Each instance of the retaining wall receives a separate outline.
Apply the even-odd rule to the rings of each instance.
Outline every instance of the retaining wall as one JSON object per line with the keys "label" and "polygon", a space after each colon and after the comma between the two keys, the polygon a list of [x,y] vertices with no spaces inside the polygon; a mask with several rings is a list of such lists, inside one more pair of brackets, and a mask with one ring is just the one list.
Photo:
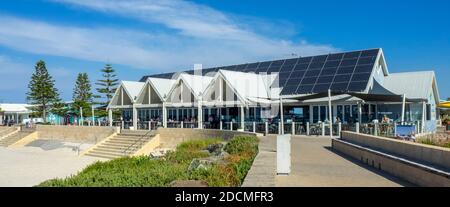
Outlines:
{"label": "retaining wall", "polygon": [[198,129],[176,128],[159,128],[156,134],[159,134],[161,147],[168,148],[173,148],[180,143],[185,141],[202,139],[211,138],[221,138],[225,140],[229,140],[235,136],[244,135],[256,136],[256,134],[247,132],[231,131],[224,130],[204,129]]}
{"label": "retaining wall", "polygon": [[446,148],[405,141],[388,138],[379,137],[351,132],[343,131],[340,139],[363,146],[382,151],[390,154],[395,155],[416,161],[422,163],[429,165],[435,166],[443,169],[450,172],[450,149]]}
{"label": "retaining wall", "polygon": [[379,137],[363,134],[359,134],[352,132],[342,132],[341,139],[332,139],[332,148],[337,151],[359,160],[368,165],[391,174],[418,186],[441,187],[450,187],[450,149],[387,138]]}
{"label": "retaining wall", "polygon": [[117,132],[117,128],[113,127],[109,127],[81,126],[65,126],[43,125],[37,125],[36,130],[38,134],[39,139],[54,139],[66,141],[70,142],[83,143],[95,144],[101,141],[107,137]]}

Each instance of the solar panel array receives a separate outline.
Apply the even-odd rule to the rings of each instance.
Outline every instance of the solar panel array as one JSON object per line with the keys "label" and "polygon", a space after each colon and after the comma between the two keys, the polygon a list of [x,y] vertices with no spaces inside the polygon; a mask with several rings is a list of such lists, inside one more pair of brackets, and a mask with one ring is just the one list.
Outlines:
{"label": "solar panel array", "polygon": [[[278,80],[279,86],[283,88],[281,95],[289,95],[315,93],[326,92],[329,88],[333,91],[342,91],[359,92],[365,90],[367,85],[380,49],[374,49],[370,50],[358,51],[298,58],[270,61],[244,64],[220,67],[204,69],[202,71],[203,75],[213,72],[217,72],[219,69],[226,70],[246,72],[265,73],[279,73]],[[166,73],[147,76],[144,76],[140,81],[145,81],[148,77],[171,78],[175,73]],[[194,74],[194,70],[184,71],[189,74]]]}

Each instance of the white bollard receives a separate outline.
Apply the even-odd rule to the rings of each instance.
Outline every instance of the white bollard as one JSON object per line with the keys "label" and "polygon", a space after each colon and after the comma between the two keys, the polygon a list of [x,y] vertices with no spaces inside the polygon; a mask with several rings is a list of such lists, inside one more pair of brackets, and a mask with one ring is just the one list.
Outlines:
{"label": "white bollard", "polygon": [[338,124],[338,137],[342,137],[341,136],[342,125],[340,121]]}
{"label": "white bollard", "polygon": [[276,166],[277,164],[277,175],[289,175],[291,171],[291,135],[278,135],[277,138],[277,142],[276,146],[277,152],[276,157],[277,161]]}
{"label": "white bollard", "polygon": [[374,136],[378,136],[378,125],[376,122],[374,125]]}
{"label": "white bollard", "polygon": [[397,135],[396,131],[397,133],[397,124],[395,121],[394,126],[394,137],[398,136]]}
{"label": "white bollard", "polygon": [[265,134],[268,135],[269,133],[268,126],[268,122],[265,122]]}
{"label": "white bollard", "polygon": [[220,121],[219,126],[220,124],[219,129],[222,130],[223,129],[222,125],[222,121]]}
{"label": "white bollard", "polygon": [[325,123],[321,123],[322,132],[322,136],[325,136]]}
{"label": "white bollard", "polygon": [[182,120],[180,123],[181,124],[181,128],[184,128],[184,124]]}
{"label": "white bollard", "polygon": [[308,137],[310,134],[310,124],[308,121],[306,124],[306,133]]}
{"label": "white bollard", "polygon": [[233,131],[233,122],[231,120],[230,125],[230,131]]}
{"label": "white bollard", "polygon": [[359,133],[360,129],[359,131],[360,126],[359,128],[359,122],[356,122],[356,127],[355,125],[356,129],[356,133],[358,133],[359,135],[360,131]]}
{"label": "white bollard", "polygon": [[295,136],[295,122],[292,122],[292,124],[291,131],[293,132],[291,132],[293,136],[294,134]]}
{"label": "white bollard", "polygon": [[253,122],[253,133],[256,133],[256,124],[257,123]]}
{"label": "white bollard", "polygon": [[121,127],[123,131],[124,128],[124,121],[121,121]]}
{"label": "white bollard", "polygon": [[281,135],[281,122],[279,122],[278,125],[278,134]]}

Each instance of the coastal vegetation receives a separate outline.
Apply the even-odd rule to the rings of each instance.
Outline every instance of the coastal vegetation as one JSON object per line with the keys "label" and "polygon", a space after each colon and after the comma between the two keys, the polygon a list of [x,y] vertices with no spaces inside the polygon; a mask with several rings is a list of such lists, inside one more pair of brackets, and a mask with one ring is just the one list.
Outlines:
{"label": "coastal vegetation", "polygon": [[[84,186],[88,187],[121,186],[133,187],[146,186],[170,186],[175,181],[202,181],[208,186],[241,186],[258,152],[258,139],[253,136],[236,136],[222,147],[223,140],[219,139],[207,139],[184,142],[177,146],[176,150],[168,153],[164,156],[157,158],[152,158],[148,156],[132,157],[126,157],[104,162],[97,162],[89,166],[77,174],[63,179],[54,179],[46,181],[38,185],[42,187],[69,187]],[[197,161],[204,164],[193,165]]]}

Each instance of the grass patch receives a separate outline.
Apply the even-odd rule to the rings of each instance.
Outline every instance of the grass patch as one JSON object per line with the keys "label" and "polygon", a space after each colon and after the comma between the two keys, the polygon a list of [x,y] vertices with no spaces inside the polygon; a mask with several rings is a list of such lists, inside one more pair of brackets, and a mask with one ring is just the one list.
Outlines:
{"label": "grass patch", "polygon": [[252,164],[255,157],[258,152],[258,141],[256,137],[244,136],[238,136],[229,141],[225,146],[224,150],[230,154],[223,162],[215,164],[207,169],[201,169],[190,171],[187,170],[191,161],[196,158],[201,158],[208,157],[210,153],[203,151],[207,146],[211,144],[222,142],[222,139],[209,139],[184,142],[177,146],[176,150],[167,154],[161,159],[154,160],[150,159],[146,156],[121,158],[103,162],[97,162],[87,167],[76,175],[71,176],[63,179],[54,179],[46,181],[38,185],[41,187],[102,187],[153,187],[168,186],[172,181],[179,180],[202,180],[207,182],[209,186],[240,186]]}

